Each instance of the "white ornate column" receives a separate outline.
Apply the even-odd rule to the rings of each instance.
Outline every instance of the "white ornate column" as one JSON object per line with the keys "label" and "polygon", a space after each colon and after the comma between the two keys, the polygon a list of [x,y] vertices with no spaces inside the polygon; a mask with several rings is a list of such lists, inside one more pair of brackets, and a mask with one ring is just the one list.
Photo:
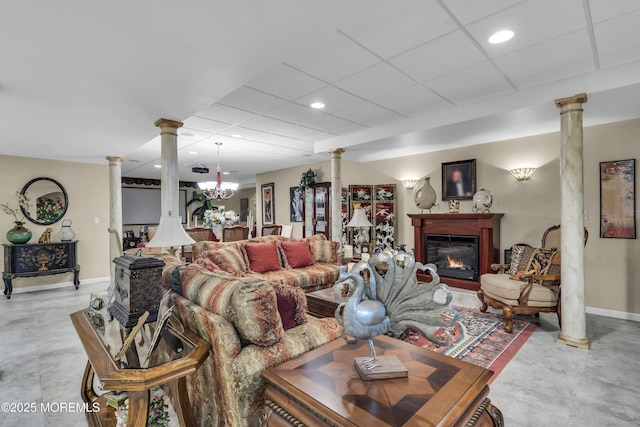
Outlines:
{"label": "white ornate column", "polygon": [[162,167],[161,174],[161,217],[179,217],[179,180],[177,150],[177,129],[184,125],[183,123],[161,118],[154,123],[161,128],[161,163]]}
{"label": "white ornate column", "polygon": [[342,230],[341,190],[341,156],[344,151],[341,147],[330,152],[331,154],[331,238],[335,241],[341,242]]}
{"label": "white ornate column", "polygon": [[586,322],[584,276],[584,233],[583,146],[582,104],[588,101],[585,93],[570,97],[555,100],[556,107],[560,108],[561,124],[561,144],[560,163],[561,185],[561,300],[561,331],[557,339],[558,343],[586,349],[591,345],[586,335]]}
{"label": "white ornate column", "polygon": [[[114,230],[118,232],[119,241],[112,237],[109,240],[109,250],[110,260],[112,260],[120,255],[122,248],[122,188],[121,167],[122,157],[108,156],[106,158],[109,162],[109,193],[110,201],[109,224],[109,229]],[[112,284],[115,278],[115,264],[110,261],[110,275]]]}

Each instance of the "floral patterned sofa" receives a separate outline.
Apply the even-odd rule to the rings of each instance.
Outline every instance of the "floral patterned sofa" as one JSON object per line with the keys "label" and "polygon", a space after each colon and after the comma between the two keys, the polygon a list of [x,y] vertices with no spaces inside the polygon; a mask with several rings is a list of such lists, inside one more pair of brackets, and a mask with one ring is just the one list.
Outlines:
{"label": "floral patterned sofa", "polygon": [[223,270],[237,277],[251,277],[265,280],[270,283],[288,285],[299,287],[308,292],[326,288],[333,285],[340,275],[340,266],[338,262],[338,242],[329,241],[322,233],[303,239],[287,238],[277,235],[225,243],[207,241],[197,242],[193,247],[194,262],[212,271]]}
{"label": "floral patterned sofa", "polygon": [[334,318],[319,319],[307,317],[306,296],[301,288],[275,282],[271,283],[257,276],[242,276],[223,271],[210,271],[198,264],[185,265],[169,263],[165,266],[163,274],[163,286],[174,291],[176,312],[185,327],[199,335],[212,345],[212,351],[201,367],[187,379],[187,389],[194,418],[199,426],[250,426],[255,412],[262,407],[264,400],[264,387],[262,372],[341,336],[341,328]]}

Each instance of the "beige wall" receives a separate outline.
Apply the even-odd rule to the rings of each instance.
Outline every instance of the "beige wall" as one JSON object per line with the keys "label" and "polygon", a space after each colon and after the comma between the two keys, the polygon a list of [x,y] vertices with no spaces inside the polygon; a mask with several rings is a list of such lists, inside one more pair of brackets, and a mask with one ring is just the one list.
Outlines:
{"label": "beige wall", "polygon": [[[441,175],[441,163],[475,158],[477,163],[477,186],[491,191],[494,197],[492,212],[505,213],[501,225],[501,249],[507,248],[518,241],[538,245],[545,229],[560,222],[560,206],[559,171],[560,141],[559,133],[547,134],[374,162],[356,163],[343,160],[343,186],[354,184],[381,184],[396,183],[398,187],[398,242],[413,248],[413,231],[406,213],[420,213],[413,205],[412,192],[403,188],[399,180],[429,176],[440,200],[442,190]],[[600,310],[603,315],[608,310],[630,313],[640,313],[640,240],[612,239],[599,239],[599,161],[636,158],[640,150],[640,119],[586,128],[584,139],[584,155],[585,211],[589,214],[585,225],[591,234],[586,249],[586,305]],[[311,167],[319,173],[319,181],[330,181],[330,161],[323,162],[257,175],[257,191],[263,183],[273,182],[275,186],[275,223],[289,223],[289,188],[298,184],[302,173]],[[532,166],[539,168],[530,182],[517,182],[509,173],[510,168]],[[439,200],[432,212],[448,212],[447,203]],[[471,212],[471,201],[461,201],[461,212]],[[294,225],[294,236],[302,236],[302,222]],[[258,192],[258,221],[260,226],[261,197]]]}
{"label": "beige wall", "polygon": [[[81,268],[80,280],[87,279],[104,278],[109,276],[108,228],[109,222],[109,192],[108,165],[101,165],[47,160],[0,155],[0,166],[2,181],[0,188],[0,201],[14,207],[18,206],[15,191],[20,191],[29,180],[39,177],[48,177],[57,180],[68,191],[69,207],[63,219],[70,219],[78,242],[78,257]],[[71,282],[72,274],[64,274],[33,278],[17,278],[13,280],[13,288],[63,282]],[[57,235],[61,227],[61,221],[50,226],[42,226],[26,221],[26,227],[32,231],[33,236],[29,243],[36,242],[47,227],[53,228],[52,241],[59,241]],[[0,213],[0,238],[3,243],[7,243],[5,232],[13,227],[14,216]],[[94,217],[99,218],[99,224],[94,224]]]}

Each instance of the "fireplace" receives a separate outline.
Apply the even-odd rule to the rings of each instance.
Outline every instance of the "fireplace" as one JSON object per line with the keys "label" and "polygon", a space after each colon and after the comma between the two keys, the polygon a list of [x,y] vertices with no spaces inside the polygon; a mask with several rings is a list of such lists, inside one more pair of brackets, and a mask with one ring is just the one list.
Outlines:
{"label": "fireplace", "polygon": [[429,234],[424,234],[425,259],[425,263],[431,263],[436,265],[438,273],[441,277],[450,277],[464,280],[477,281],[479,269],[479,237],[471,235]]}
{"label": "fireplace", "polygon": [[[445,247],[442,243],[448,243],[449,238],[467,238],[471,237],[471,241],[464,239],[446,251],[462,254],[466,251],[469,244],[477,246],[475,255],[466,260],[467,267],[472,267],[473,276],[467,268],[456,269],[449,269],[447,265],[442,266],[443,261],[436,258],[434,263],[438,263],[438,274],[445,277],[443,283],[455,287],[477,291],[480,287],[480,275],[491,272],[490,264],[499,262],[500,238],[500,221],[504,214],[494,213],[473,214],[461,213],[459,214],[409,214],[414,230],[414,249],[416,262],[434,262],[433,258],[428,258],[428,248],[433,239],[428,240],[426,236],[446,236],[445,242],[436,242],[434,247],[430,248],[432,255],[445,251]],[[418,280],[430,281],[431,279],[426,273],[418,272]]]}

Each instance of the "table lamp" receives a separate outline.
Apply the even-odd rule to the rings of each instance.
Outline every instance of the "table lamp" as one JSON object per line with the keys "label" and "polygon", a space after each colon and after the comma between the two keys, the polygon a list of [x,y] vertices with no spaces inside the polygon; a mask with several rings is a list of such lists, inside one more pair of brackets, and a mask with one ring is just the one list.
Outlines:
{"label": "table lamp", "polygon": [[354,203],[354,210],[353,215],[350,221],[346,226],[349,227],[357,227],[358,229],[357,241],[361,247],[364,243],[368,242],[367,237],[364,233],[363,228],[373,227],[373,225],[368,219],[366,214],[364,210],[359,203]]}
{"label": "table lamp", "polygon": [[179,217],[162,216],[157,231],[151,240],[147,245],[147,247],[166,247],[169,254],[175,257],[178,248],[184,245],[189,245],[196,242],[187,234],[182,225]]}

